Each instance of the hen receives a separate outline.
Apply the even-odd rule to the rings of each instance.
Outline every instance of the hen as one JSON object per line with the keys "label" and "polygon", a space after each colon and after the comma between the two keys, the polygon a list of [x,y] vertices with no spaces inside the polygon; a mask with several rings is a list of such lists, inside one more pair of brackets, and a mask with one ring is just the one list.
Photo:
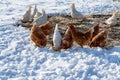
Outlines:
{"label": "hen", "polygon": [[38,17],[38,18],[33,21],[33,24],[37,24],[35,25],[38,26],[45,23],[46,21],[47,23],[47,14],[46,14],[44,9],[42,9],[42,15]]}
{"label": "hen", "polygon": [[86,20],[88,19],[85,17],[79,12],[75,9],[75,4],[73,3],[70,8],[71,12],[71,17],[75,19],[79,19]]}
{"label": "hen", "polygon": [[38,17],[42,15],[37,9],[35,16],[34,15],[34,19],[35,21]]}
{"label": "hen", "polygon": [[36,3],[35,6],[33,13],[31,17],[32,21],[40,16],[42,14],[39,12],[38,11]]}
{"label": "hen", "polygon": [[102,31],[96,35],[96,36],[92,38],[92,40],[89,45],[91,47],[104,47],[106,44],[108,36],[108,30],[103,30],[105,31]]}
{"label": "hen", "polygon": [[61,46],[61,43],[62,37],[60,33],[58,28],[58,24],[57,23],[54,30],[53,39],[53,45],[55,50],[60,50]]}
{"label": "hen", "polygon": [[45,35],[50,35],[51,31],[52,33],[53,27],[52,22],[51,21],[47,21],[46,23],[39,26],[41,32],[42,30]]}
{"label": "hen", "polygon": [[68,28],[65,33],[62,39],[62,44],[61,48],[63,49],[67,49],[72,47],[73,43],[73,40],[72,35],[70,29],[71,28]]}
{"label": "hen", "polygon": [[70,29],[72,36],[73,40],[79,45],[82,47],[85,45],[88,45],[92,37],[94,30],[95,29],[91,28],[85,32],[84,33],[77,30],[73,25],[69,23],[69,24],[66,25],[70,28]]}
{"label": "hen", "polygon": [[39,30],[39,27],[38,27],[34,24],[32,28],[31,27],[30,39],[34,42],[36,46],[41,47],[42,47],[46,46],[47,42],[47,39],[45,35],[42,31]]}
{"label": "hen", "polygon": [[106,20],[103,24],[107,25],[114,26],[117,24],[117,17],[116,12],[114,12],[111,17]]}
{"label": "hen", "polygon": [[31,15],[31,10],[32,6],[30,4],[29,8],[23,16],[23,20],[22,18],[21,22],[26,23],[30,21]]}

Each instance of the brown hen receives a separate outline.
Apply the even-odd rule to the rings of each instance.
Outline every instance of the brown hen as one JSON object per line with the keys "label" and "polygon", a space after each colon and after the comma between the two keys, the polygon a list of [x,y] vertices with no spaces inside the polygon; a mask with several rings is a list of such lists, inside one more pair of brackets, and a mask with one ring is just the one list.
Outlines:
{"label": "brown hen", "polygon": [[42,47],[46,46],[47,42],[47,39],[45,35],[42,31],[39,30],[39,27],[38,27],[34,25],[33,25],[32,29],[31,27],[30,39],[34,42],[36,46],[41,47]]}
{"label": "brown hen", "polygon": [[77,30],[73,25],[69,23],[69,24],[66,25],[70,28],[70,29],[72,36],[73,40],[79,45],[82,47],[85,45],[88,45],[92,37],[94,30],[95,29],[91,28],[85,32],[84,33]]}
{"label": "brown hen", "polygon": [[106,44],[108,36],[108,30],[103,30],[105,31],[102,31],[96,35],[96,36],[92,38],[92,40],[89,45],[91,47],[104,47]]}
{"label": "brown hen", "polygon": [[47,21],[46,23],[39,26],[40,31],[44,31],[43,32],[46,36],[51,34],[52,30],[53,30],[53,26],[51,21]]}
{"label": "brown hen", "polygon": [[63,49],[67,49],[72,47],[73,43],[73,40],[71,32],[69,26],[65,33],[62,39],[62,44],[61,48]]}

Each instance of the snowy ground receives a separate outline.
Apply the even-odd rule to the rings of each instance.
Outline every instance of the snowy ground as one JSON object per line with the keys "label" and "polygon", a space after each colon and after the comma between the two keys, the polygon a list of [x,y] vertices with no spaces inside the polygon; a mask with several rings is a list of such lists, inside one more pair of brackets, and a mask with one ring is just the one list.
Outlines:
{"label": "snowy ground", "polygon": [[21,17],[30,4],[38,4],[39,11],[41,8],[45,8],[45,9],[48,14],[59,13],[69,13],[69,8],[70,4],[74,2],[76,5],[77,9],[83,13],[87,14],[90,13],[101,13],[107,11],[113,11],[118,8],[120,7],[119,2],[114,3],[110,0],[46,0],[42,1],[34,0],[0,0],[0,80],[120,80],[120,46],[109,49],[96,48],[92,49],[88,48],[83,48],[69,49],[66,51],[57,52],[53,50],[46,48],[42,48],[34,47],[34,44],[30,41],[29,36],[30,33],[29,30],[22,27],[16,27],[12,25],[11,24]]}

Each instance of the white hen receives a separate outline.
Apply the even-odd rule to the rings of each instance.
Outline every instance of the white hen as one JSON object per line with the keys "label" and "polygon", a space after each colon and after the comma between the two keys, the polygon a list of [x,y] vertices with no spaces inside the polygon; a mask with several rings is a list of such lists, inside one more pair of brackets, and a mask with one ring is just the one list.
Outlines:
{"label": "white hen", "polygon": [[35,15],[34,16],[34,21],[36,19],[41,15],[43,15],[37,10]]}
{"label": "white hen", "polygon": [[62,37],[58,29],[58,25],[57,23],[54,30],[53,39],[53,45],[56,50],[59,50],[61,46],[61,43]]}
{"label": "white hen", "polygon": [[35,20],[37,18],[42,14],[39,12],[38,11],[36,3],[35,6],[33,13],[31,17],[31,18],[33,21],[35,17]]}
{"label": "white hen", "polygon": [[33,25],[35,22],[36,26],[38,26],[45,23],[46,21],[47,23],[47,14],[46,14],[44,9],[42,9],[42,15],[38,17],[38,18],[33,21]]}
{"label": "white hen", "polygon": [[113,26],[117,24],[117,18],[116,13],[113,13],[112,16],[105,21],[105,24],[107,24],[111,26]]}
{"label": "white hen", "polygon": [[20,21],[25,22],[29,22],[29,21],[31,17],[31,10],[32,6],[30,4],[29,8],[23,16],[23,19]]}
{"label": "white hen", "polygon": [[37,5],[35,3],[35,7],[32,15],[31,14],[31,19],[34,19],[34,17],[37,11]]}
{"label": "white hen", "polygon": [[73,3],[70,8],[71,12],[71,17],[74,18],[79,19],[83,19],[83,15],[75,9],[75,4]]}

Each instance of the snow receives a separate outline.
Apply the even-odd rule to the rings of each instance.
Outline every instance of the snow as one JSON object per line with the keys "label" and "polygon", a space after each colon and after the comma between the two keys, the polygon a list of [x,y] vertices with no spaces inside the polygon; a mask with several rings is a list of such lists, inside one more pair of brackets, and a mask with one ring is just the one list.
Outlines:
{"label": "snow", "polygon": [[120,46],[117,46],[113,48],[109,49],[103,49],[98,47],[96,48],[90,48],[86,47],[82,48],[78,47],[74,49],[74,48],[69,49],[65,51],[63,49],[61,52],[57,52],[51,49],[46,48],[39,48],[34,46],[33,42],[31,42],[29,37],[30,33],[31,32],[27,29],[20,26],[18,27],[13,26],[12,24],[22,16],[27,8],[28,8],[29,4],[38,4],[39,12],[43,8],[45,8],[46,12],[46,13],[50,14],[59,13],[63,13],[68,14],[69,12],[69,7],[71,3],[75,3],[78,10],[85,14],[100,13],[108,11],[113,11],[118,8],[120,7],[119,2],[114,2],[113,4],[112,0],[43,0],[45,1],[37,0],[0,0],[0,80],[120,80]]}

